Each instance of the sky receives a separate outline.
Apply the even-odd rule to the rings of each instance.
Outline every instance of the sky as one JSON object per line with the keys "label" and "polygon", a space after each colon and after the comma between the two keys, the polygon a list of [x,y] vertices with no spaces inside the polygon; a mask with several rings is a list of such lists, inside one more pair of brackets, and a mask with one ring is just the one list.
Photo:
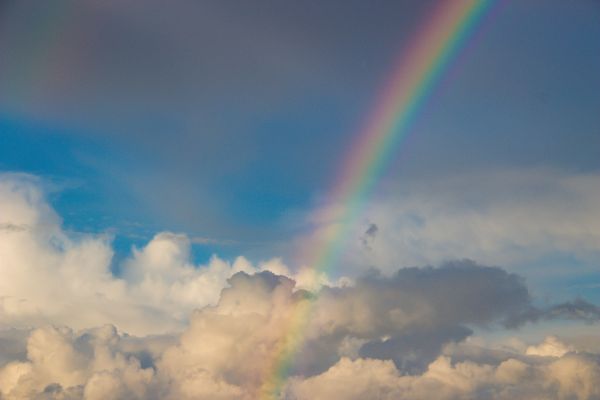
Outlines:
{"label": "sky", "polygon": [[[370,191],[359,214],[346,225],[339,258],[323,269],[315,264],[315,251],[341,225],[335,216],[345,202],[330,195],[385,87],[442,1],[184,1],[10,0],[0,3],[0,399],[378,399],[459,398],[504,399],[598,399],[600,393],[600,227],[600,3],[596,0],[497,0],[457,50]],[[280,350],[295,323],[301,337],[277,394],[264,395]],[[304,319],[297,317],[305,305],[311,310]]]}

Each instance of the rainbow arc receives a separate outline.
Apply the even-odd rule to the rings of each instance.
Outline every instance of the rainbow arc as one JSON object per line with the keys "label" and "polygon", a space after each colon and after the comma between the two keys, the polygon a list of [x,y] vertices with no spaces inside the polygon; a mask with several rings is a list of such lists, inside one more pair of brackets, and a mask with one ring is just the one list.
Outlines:
{"label": "rainbow arc", "polygon": [[[357,220],[370,194],[396,152],[402,140],[406,137],[426,102],[450,65],[493,4],[494,0],[440,0],[421,27],[415,34],[407,49],[401,54],[396,66],[376,101],[364,127],[358,134],[349,154],[343,162],[340,174],[327,198],[332,204],[341,204],[342,208],[327,238],[302,251],[313,256],[309,264],[314,270],[315,279],[336,266],[351,226]],[[272,400],[280,398],[295,358],[303,343],[303,337],[313,309],[314,300],[309,299],[298,302],[282,329],[282,338],[267,363],[262,385],[257,398]]]}

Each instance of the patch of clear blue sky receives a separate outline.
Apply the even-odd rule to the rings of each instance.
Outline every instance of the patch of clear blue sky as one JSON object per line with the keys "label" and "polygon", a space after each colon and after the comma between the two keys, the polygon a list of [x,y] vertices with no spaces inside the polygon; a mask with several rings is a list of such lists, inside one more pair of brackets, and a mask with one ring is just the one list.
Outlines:
{"label": "patch of clear blue sky", "polygon": [[[110,159],[114,157],[109,147],[95,138],[68,135],[68,131],[37,122],[19,120],[0,116],[0,172],[26,172],[41,178],[41,184],[47,195],[47,199],[62,219],[64,229],[73,233],[109,234],[112,238],[112,246],[115,251],[113,270],[118,273],[122,260],[131,255],[131,246],[142,247],[159,231],[170,228],[166,225],[161,225],[134,205],[130,207],[122,206],[132,201],[126,188],[120,187],[108,182],[102,173],[85,161],[88,154],[92,154]],[[193,246],[193,257],[196,262],[206,262],[213,253],[217,252],[224,257],[232,257],[238,255],[228,246],[198,246]]]}
{"label": "patch of clear blue sky", "polygon": [[[0,170],[30,172],[58,183],[63,188],[49,197],[70,230],[98,232],[114,229],[116,250],[120,258],[134,245],[143,245],[156,231],[169,230],[236,242],[228,245],[194,246],[195,260],[204,262],[213,251],[230,258],[243,252],[257,259],[268,257],[294,234],[295,226],[288,224],[290,212],[309,209],[315,197],[327,189],[362,120],[369,112],[377,89],[427,7],[400,1],[367,6],[364,2],[341,2],[336,5],[283,7],[275,5],[235,11],[222,4],[174,6],[156,13],[162,6],[152,3],[132,27],[127,21],[135,12],[114,2],[110,7],[122,20],[82,13],[79,17],[92,18],[75,32],[87,46],[67,50],[66,67],[80,74],[59,77],[71,83],[66,94],[59,90],[43,96],[27,85],[37,77],[10,77],[19,97],[0,91]],[[460,58],[422,114],[415,130],[404,144],[386,179],[422,179],[474,169],[539,166],[578,171],[598,171],[600,140],[600,7],[598,1],[506,1],[488,21],[478,38]],[[29,14],[10,13],[16,33]],[[98,35],[106,25],[121,35],[115,38]],[[185,17],[196,12],[210,19],[201,24]],[[230,12],[232,23],[210,24]],[[22,50],[15,55],[11,70],[17,71]],[[200,30],[192,36],[180,27]]]}

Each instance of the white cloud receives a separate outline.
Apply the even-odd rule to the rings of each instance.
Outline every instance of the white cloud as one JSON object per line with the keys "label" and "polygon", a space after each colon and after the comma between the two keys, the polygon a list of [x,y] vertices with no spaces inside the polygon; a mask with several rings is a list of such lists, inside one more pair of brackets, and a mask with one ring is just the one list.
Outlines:
{"label": "white cloud", "polygon": [[47,327],[34,330],[29,337],[27,344],[27,360],[11,362],[0,369],[0,391],[3,399],[32,399],[44,394],[51,398],[65,398],[97,400],[109,398],[132,399],[146,399],[155,375],[154,369],[141,367],[138,359],[119,351],[118,347],[121,337],[111,325],[78,334],[67,328],[58,328]]}
{"label": "white cloud", "polygon": [[[313,306],[312,318],[301,326],[305,342],[298,350],[290,372],[297,377],[293,382],[306,382],[313,389],[312,382],[323,391],[305,398],[327,398],[339,391],[333,398],[342,398],[348,388],[360,387],[363,378],[364,394],[355,398],[388,398],[383,395],[390,392],[381,381],[387,376],[408,377],[404,369],[422,374],[417,367],[424,363],[423,375],[428,379],[438,373],[440,390],[456,393],[452,385],[442,387],[441,367],[445,365],[438,358],[442,354],[449,358],[452,354],[442,350],[444,344],[462,340],[470,332],[462,324],[483,324],[488,326],[528,307],[528,296],[519,294],[524,288],[519,280],[497,268],[486,268],[469,264],[433,269],[413,269],[399,272],[395,278],[376,276],[357,280],[354,287],[324,288],[315,299],[294,289],[294,282],[288,278],[266,272],[254,275],[236,274],[230,280],[230,287],[224,289],[217,304],[194,312],[187,330],[182,333],[176,345],[166,349],[156,363],[157,378],[167,399],[255,398],[272,376],[275,358],[298,322],[298,310],[307,305]],[[386,366],[384,371],[375,368],[356,377],[356,387],[345,381],[343,389],[327,381],[323,387],[318,379],[325,377],[336,365],[355,362],[362,365]],[[489,370],[495,367],[473,361],[465,362],[466,369]],[[459,375],[453,378],[466,393],[474,388],[464,388],[468,379]],[[293,383],[289,390],[290,399],[294,398],[296,388]],[[519,358],[527,359],[525,354],[516,354]],[[344,354],[351,356],[354,361],[344,358]],[[465,281],[463,286],[457,286],[458,281]],[[300,398],[304,389],[298,389]],[[497,364],[507,360],[499,358]]]}
{"label": "white cloud", "polygon": [[537,345],[533,346],[529,346],[526,350],[526,355],[533,355],[545,357],[561,357],[566,354],[570,352],[574,351],[574,348],[560,341],[557,337],[553,336],[549,336],[541,343]]}
{"label": "white cloud", "polygon": [[[132,352],[128,337],[120,334],[111,326],[78,332],[65,328],[39,328],[31,332],[27,341],[27,360],[14,361],[0,368],[0,398],[8,400],[47,399],[83,399],[90,400],[116,398],[126,400],[160,400],[256,399],[256,378],[264,369],[264,358],[252,358],[266,349],[250,347],[259,343],[269,344],[271,336],[266,329],[259,329],[250,341],[244,341],[240,334],[232,343],[213,334],[226,328],[226,336],[231,337],[231,332],[251,332],[259,323],[246,328],[242,326],[248,319],[240,318],[237,324],[229,324],[237,318],[215,310],[203,316],[196,316],[192,326],[181,337],[178,344],[163,346],[148,365],[142,366],[139,354]],[[506,352],[501,356],[484,361],[456,359],[451,350],[431,362],[423,373],[407,375],[399,371],[392,361],[357,357],[353,358],[341,357],[330,368],[319,374],[306,377],[298,375],[290,378],[281,398],[289,400],[316,399],[332,399],[349,400],[370,398],[374,400],[397,399],[499,399],[514,400],[537,399],[551,400],[568,399],[588,400],[600,397],[600,357],[587,353],[573,353],[540,359],[523,354]],[[152,337],[140,343],[147,348],[153,347]],[[220,326],[204,324],[210,321]]]}
{"label": "white cloud", "polygon": [[[326,288],[315,298],[295,289],[292,279],[266,272],[251,275],[241,272],[229,279],[230,286],[222,290],[217,304],[194,311],[187,329],[179,335],[159,337],[133,338],[120,333],[112,326],[75,332],[68,328],[41,327],[29,333],[24,358],[13,348],[15,359],[0,367],[0,392],[6,400],[44,399],[195,399],[254,399],[272,375],[274,358],[285,341],[288,329],[296,323],[299,306],[312,304],[315,314],[302,329],[306,341],[297,354],[291,371],[293,376],[285,390],[285,399],[394,399],[445,398],[449,399],[490,398],[496,399],[565,398],[590,399],[598,395],[600,366],[596,357],[583,353],[541,358],[526,354],[488,351],[488,357],[479,357],[465,345],[441,348],[443,344],[462,340],[467,330],[454,337],[454,330],[464,324],[492,324],[527,306],[529,298],[517,295],[524,288],[519,280],[499,269],[466,264],[439,268],[401,270],[395,278],[373,276],[360,279],[352,287]],[[416,357],[426,364],[423,371],[408,375],[403,369],[407,358],[414,362]],[[541,349],[551,343],[557,348],[555,340],[549,337],[542,344],[529,347]],[[384,353],[377,354],[377,346],[383,346]],[[422,351],[423,347],[434,348],[433,352]],[[456,287],[458,281],[464,281],[464,286]]]}
{"label": "white cloud", "polygon": [[528,360],[522,361],[516,358],[511,358],[494,365],[466,361],[453,363],[449,357],[442,356],[430,364],[422,375],[401,375],[392,362],[368,359],[349,360],[345,357],[323,374],[306,379],[296,378],[291,381],[287,390],[287,398],[296,400],[311,399],[325,399],[356,400],[368,398],[380,400],[389,399],[474,399],[516,400],[535,399],[545,400],[558,399],[594,399],[600,397],[600,364],[597,357],[589,355],[573,355],[564,356],[554,361],[539,364]]}
{"label": "white cloud", "polygon": [[[600,258],[600,229],[597,222],[600,218],[600,174],[568,174],[545,170],[519,170],[512,171],[465,174],[443,180],[423,180],[419,182],[403,182],[386,190],[385,195],[372,197],[363,213],[364,221],[353,229],[342,263],[346,268],[363,269],[366,264],[390,272],[402,267],[421,265],[435,265],[447,260],[466,258],[504,266],[520,264],[558,253],[568,254],[580,260],[597,262]],[[310,248],[313,241],[326,240],[338,223],[341,207],[335,204],[318,210],[306,217],[313,230],[299,240],[299,245]]]}
{"label": "white cloud", "polygon": [[[285,399],[418,399],[423,398],[472,399],[590,399],[599,397],[600,365],[597,358],[551,336],[538,344],[517,346],[520,350],[477,349],[463,340],[471,335],[473,327],[515,326],[528,321],[562,318],[596,322],[600,313],[597,307],[582,300],[549,306],[545,309],[535,308],[522,278],[495,267],[485,267],[470,261],[447,263],[438,268],[405,268],[387,276],[374,272],[358,277],[349,285],[332,286],[325,276],[312,276],[310,268],[293,272],[278,258],[255,266],[241,256],[230,264],[214,256],[206,266],[194,265],[190,259],[190,239],[184,235],[161,232],[142,248],[136,248],[122,266],[120,277],[111,273],[112,251],[109,239],[101,235],[71,235],[62,230],[60,218],[46,202],[36,179],[25,175],[1,175],[0,188],[0,328],[0,347],[0,398],[4,400],[47,399],[255,399],[273,372],[275,357],[290,339],[285,333],[301,331],[303,340],[290,370],[293,377],[286,388]],[[369,246],[375,251],[383,226],[371,230]],[[310,319],[297,318],[303,307],[311,307]],[[119,331],[127,332],[145,337],[133,337]],[[164,336],[143,336],[167,332]]]}
{"label": "white cloud", "polygon": [[33,177],[21,174],[0,174],[0,291],[0,326],[17,327],[40,326],[46,324],[63,324],[80,329],[111,323],[128,332],[141,335],[182,330],[192,310],[216,302],[229,277],[239,271],[253,272],[272,268],[279,273],[289,273],[288,268],[276,259],[255,267],[243,257],[239,257],[232,264],[214,256],[207,265],[193,265],[190,259],[190,241],[186,236],[165,232],[157,234],[144,248],[133,250],[132,256],[124,262],[122,276],[114,276],[110,270],[113,253],[109,238],[103,235],[69,235],[62,229],[60,218],[46,201],[39,181]]}

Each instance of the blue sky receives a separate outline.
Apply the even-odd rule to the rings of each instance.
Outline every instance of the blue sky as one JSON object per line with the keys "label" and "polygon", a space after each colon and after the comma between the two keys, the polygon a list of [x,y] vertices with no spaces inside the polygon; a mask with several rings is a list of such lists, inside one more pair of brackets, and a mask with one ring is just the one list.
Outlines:
{"label": "blue sky", "polygon": [[[396,58],[429,6],[383,3],[371,6],[358,2],[320,7],[266,4],[260,7],[235,7],[229,3],[181,4],[160,12],[158,2],[139,10],[134,5],[61,3],[51,14],[25,4],[5,6],[5,33],[0,44],[5,54],[0,99],[0,167],[7,171],[22,171],[41,176],[56,186],[51,200],[71,230],[113,232],[118,250],[128,252],[130,244],[149,239],[156,231],[168,230],[230,242],[227,246],[195,246],[200,260],[215,252],[230,256],[244,252],[258,258],[272,256],[281,242],[298,234],[293,215],[309,210],[335,179],[336,170],[373,103]],[[399,149],[385,180],[400,182],[431,179],[476,170],[546,167],[563,171],[598,172],[600,86],[599,13],[597,2],[534,1],[500,3],[465,48],[424,110],[415,129]],[[39,29],[25,32],[27,18],[33,18]],[[197,13],[209,23],[201,24],[185,12]]]}
{"label": "blue sky", "polygon": [[[8,88],[0,93],[0,169],[40,175],[55,186],[51,199],[69,229],[80,231],[113,233],[118,256],[127,254],[132,244],[141,245],[158,231],[167,230],[226,241],[227,245],[197,245],[193,248],[199,262],[215,252],[229,258],[241,253],[257,259],[288,254],[280,245],[299,233],[294,215],[308,211],[334,181],[336,170],[373,103],[397,55],[406,44],[428,5],[382,3],[372,7],[359,2],[330,6],[267,5],[242,9],[229,3],[181,4],[159,14],[155,3],[142,9],[110,3],[103,7],[65,2],[52,13],[28,13],[29,3],[5,7],[6,33],[0,46],[4,49],[2,85]],[[402,182],[437,179],[474,170],[489,171],[510,168],[548,167],[563,171],[598,172],[600,85],[599,12],[597,2],[534,1],[500,3],[467,45],[420,116],[417,126],[400,148],[384,180]],[[202,14],[207,21],[229,12],[232,18],[202,25],[193,18],[181,18],[187,11]],[[38,30],[24,32],[26,18],[35,18]]]}
{"label": "blue sky", "polygon": [[[0,93],[0,169],[36,174],[52,184],[51,201],[70,230],[112,233],[118,258],[128,255],[131,245],[140,246],[162,229],[215,239],[213,244],[193,245],[197,261],[206,261],[213,252],[229,258],[243,253],[254,259],[288,255],[292,250],[284,244],[305,229],[296,219],[310,210],[335,179],[337,169],[370,109],[395,60],[429,6],[385,3],[372,7],[359,2],[325,7],[264,4],[264,8],[235,8],[231,3],[180,4],[162,14],[156,12],[157,3],[139,10],[132,6],[63,3],[54,13],[27,13],[27,4],[5,6],[6,30],[0,45],[4,50],[2,85],[8,88]],[[400,185],[478,171],[544,167],[566,172],[583,173],[598,172],[600,84],[599,12],[597,2],[534,1],[525,3],[504,1],[495,8],[449,70],[435,95],[429,100],[409,138],[401,146],[385,179]],[[201,13],[207,21],[226,13],[232,18],[202,25],[193,18],[181,18],[187,12]],[[28,17],[40,29],[24,32]]]}
{"label": "blue sky", "polygon": [[[307,214],[333,183],[339,165],[389,73],[392,61],[409,41],[412,33],[429,6],[383,3],[372,7],[359,2],[321,7],[266,4],[261,7],[235,7],[229,3],[181,4],[160,12],[158,2],[139,10],[135,5],[63,3],[50,14],[26,4],[5,6],[5,33],[0,44],[4,50],[2,83],[7,89],[0,94],[0,166],[3,170],[26,172],[43,177],[52,190],[50,198],[69,230],[113,234],[118,258],[128,254],[132,244],[140,246],[162,229],[215,240],[212,244],[193,245],[197,261],[206,261],[213,252],[229,258],[243,253],[254,259],[289,255],[285,242],[305,232],[298,215]],[[561,173],[598,173],[600,86],[599,12],[597,2],[501,2],[459,56],[422,112],[417,126],[397,151],[397,157],[380,184],[406,185],[479,171],[483,174],[508,169],[550,168]],[[34,18],[39,30],[24,32],[26,19]],[[202,14],[206,24],[183,17],[186,12]]]}
{"label": "blue sky", "polygon": [[[70,227],[87,230],[115,228],[119,233],[123,219],[151,229],[167,229],[242,242],[267,242],[291,233],[282,221],[290,210],[304,209],[332,183],[338,165],[376,97],[377,90],[426,6],[413,7],[386,3],[374,7],[351,1],[347,6],[280,6],[234,9],[230,3],[182,4],[159,15],[154,4],[140,11],[126,5],[86,6],[66,2],[52,14],[34,13],[40,28],[24,33],[28,4],[5,6],[6,34],[2,43],[4,71],[0,108],[2,130],[1,169],[31,172],[65,184],[68,188],[53,199]],[[467,170],[509,167],[549,166],[572,171],[597,171],[599,86],[598,11],[597,2],[533,1],[501,3],[469,44],[422,115],[418,126],[401,149],[388,179],[417,179]],[[231,12],[231,19],[201,26],[191,18],[177,19],[189,9],[207,16]],[[157,41],[140,43],[145,37],[156,37]],[[36,63],[25,68],[26,60]]]}

